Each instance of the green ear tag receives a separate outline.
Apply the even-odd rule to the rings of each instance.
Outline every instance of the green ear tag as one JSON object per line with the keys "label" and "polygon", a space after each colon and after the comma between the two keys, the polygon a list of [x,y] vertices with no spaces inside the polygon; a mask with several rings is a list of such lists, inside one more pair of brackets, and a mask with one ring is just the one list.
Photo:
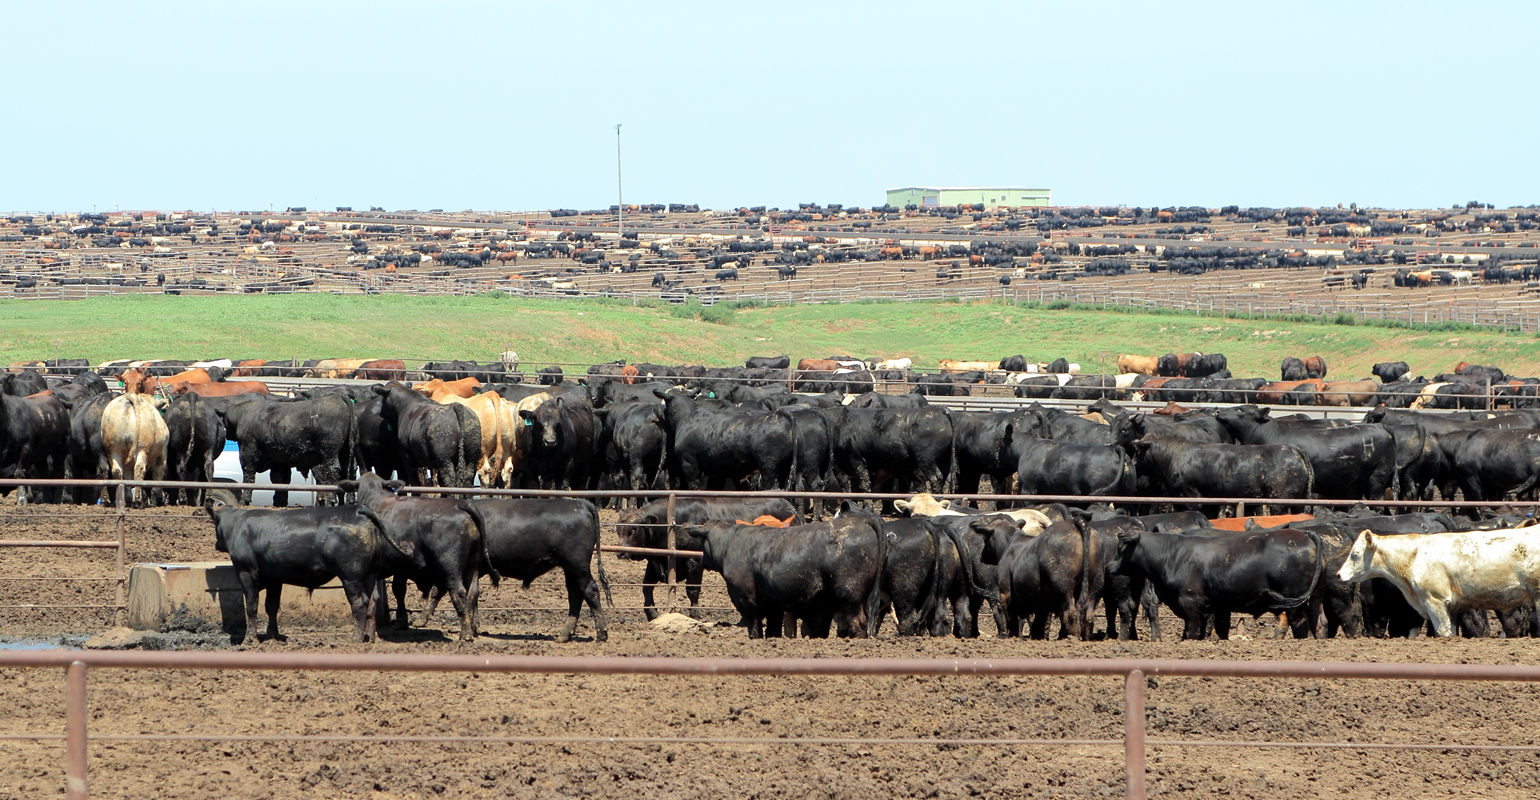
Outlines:
{"label": "green ear tag", "polygon": [[714,399],[716,398],[716,396],[714,392],[708,392],[707,398]]}
{"label": "green ear tag", "polygon": [[524,420],[526,427],[534,425],[532,419],[527,418]]}

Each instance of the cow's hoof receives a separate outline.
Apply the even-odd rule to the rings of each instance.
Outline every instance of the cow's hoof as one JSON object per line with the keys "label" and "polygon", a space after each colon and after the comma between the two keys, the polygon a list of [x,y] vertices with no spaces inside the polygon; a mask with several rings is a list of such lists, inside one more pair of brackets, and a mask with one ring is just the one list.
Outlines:
{"label": "cow's hoof", "polygon": [[595,639],[598,642],[606,642],[608,639],[607,630],[601,629],[596,632]]}

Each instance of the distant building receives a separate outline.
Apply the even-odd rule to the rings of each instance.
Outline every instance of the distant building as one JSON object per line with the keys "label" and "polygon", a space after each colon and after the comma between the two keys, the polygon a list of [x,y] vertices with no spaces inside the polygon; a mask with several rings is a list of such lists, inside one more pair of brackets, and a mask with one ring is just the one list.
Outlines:
{"label": "distant building", "polygon": [[1051,205],[1051,191],[1045,188],[995,187],[904,187],[887,190],[887,205],[902,208],[909,205],[920,207],[941,207],[965,204],[980,204],[989,209],[1000,207],[1046,207]]}

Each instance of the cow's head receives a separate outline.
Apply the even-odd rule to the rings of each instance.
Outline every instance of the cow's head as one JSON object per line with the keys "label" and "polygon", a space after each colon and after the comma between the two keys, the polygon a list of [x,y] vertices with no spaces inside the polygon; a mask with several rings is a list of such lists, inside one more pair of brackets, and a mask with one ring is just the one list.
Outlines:
{"label": "cow's head", "polygon": [[548,401],[532,409],[520,409],[518,413],[526,426],[531,428],[540,444],[545,447],[557,447],[561,414],[561,403]]}
{"label": "cow's head", "polygon": [[895,500],[894,504],[896,509],[908,516],[937,516],[949,510],[952,500],[938,500],[929,493],[920,493],[907,500]]}
{"label": "cow's head", "polygon": [[[1133,555],[1142,537],[1143,531],[1138,529],[1125,529],[1119,531],[1117,535],[1117,546],[1115,552],[1108,557],[1109,569],[1120,574],[1127,574],[1133,563]],[[1110,566],[1111,562],[1115,562],[1115,566]]]}
{"label": "cow's head", "polygon": [[1002,555],[1010,543],[1022,530],[1022,521],[1001,515],[989,515],[971,519],[968,524],[970,530],[982,537],[984,545],[979,555],[980,562],[988,565],[998,564]]}
{"label": "cow's head", "polygon": [[1377,537],[1370,531],[1366,529],[1360,533],[1342,566],[1338,571],[1338,579],[1347,582],[1360,582],[1370,577],[1370,571],[1374,555],[1377,548]]}
{"label": "cow's head", "polygon": [[[657,547],[666,531],[664,527],[658,527],[655,515],[649,513],[646,507],[629,510],[621,515],[617,523],[616,530],[621,546],[630,547]],[[622,552],[620,559],[641,559],[642,556]]]}

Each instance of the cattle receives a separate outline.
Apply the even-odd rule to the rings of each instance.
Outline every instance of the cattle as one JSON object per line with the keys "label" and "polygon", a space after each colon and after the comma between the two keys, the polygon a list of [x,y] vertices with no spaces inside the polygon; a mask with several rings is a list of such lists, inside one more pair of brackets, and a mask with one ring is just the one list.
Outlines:
{"label": "cattle", "polygon": [[728,280],[732,280],[737,281],[739,276],[737,268],[717,270],[714,278],[720,282],[724,282]]}
{"label": "cattle", "polygon": [[1450,440],[1446,445],[1452,453],[1451,465],[1467,500],[1501,501],[1510,493],[1524,499],[1535,499],[1537,482],[1540,478],[1540,431],[1518,431],[1499,429],[1475,429],[1462,434],[1445,434]]}
{"label": "cattle", "polygon": [[998,365],[998,369],[1010,372],[1022,372],[1026,371],[1028,363],[1024,355],[1017,355],[1009,356],[1001,359]]}
{"label": "cattle", "polygon": [[1058,442],[1088,445],[1104,445],[1111,444],[1116,440],[1112,426],[1067,413],[1057,408],[1047,408],[1035,403],[1026,409],[1027,413],[1033,417],[1036,423],[1034,431],[1036,436]]}
{"label": "cattle", "polygon": [[[251,396],[215,409],[225,424],[227,437],[239,443],[244,485],[254,484],[257,473],[269,470],[274,484],[290,484],[292,470],[308,471],[319,484],[331,484],[352,474],[357,429],[351,403],[333,395],[312,400],[280,401],[263,396]],[[274,506],[287,506],[288,491],[274,491]],[[241,504],[250,504],[252,491],[246,487],[241,495]],[[328,495],[317,495],[317,505],[329,502]]]}
{"label": "cattle", "polygon": [[1285,357],[1282,362],[1281,369],[1281,380],[1285,382],[1294,382],[1307,380],[1311,377],[1308,373],[1302,360],[1295,357]]}
{"label": "cattle", "polygon": [[277,622],[283,584],[313,589],[339,578],[352,611],[355,624],[354,642],[376,640],[377,605],[386,602],[377,589],[392,563],[422,565],[422,557],[412,543],[393,541],[374,512],[353,506],[287,510],[237,508],[212,504],[206,509],[215,526],[215,550],[229,554],[244,596],[245,628],[231,637],[235,644],[258,638],[257,615],[259,593],[266,590],[267,638],[284,641]]}
{"label": "cattle", "polygon": [[[840,482],[835,472],[834,449],[837,431],[828,413],[816,408],[787,405],[778,412],[790,420],[794,428],[796,453],[793,471],[794,489],[800,492],[836,491]],[[798,505],[804,513],[815,519],[822,519],[827,501],[800,499]]]}
{"label": "cattle", "polygon": [[779,265],[777,268],[777,278],[781,280],[788,280],[795,279],[797,274],[797,267],[793,265]]}
{"label": "cattle", "polygon": [[382,398],[381,413],[387,423],[393,426],[401,446],[401,461],[408,478],[423,486],[468,487],[474,483],[475,466],[479,461],[482,436],[480,423],[474,411],[462,405],[441,405],[399,383],[370,386],[372,392]]}
{"label": "cattle", "polygon": [[1149,581],[1158,599],[1184,620],[1183,640],[1206,639],[1208,618],[1212,617],[1215,633],[1222,641],[1229,638],[1231,613],[1260,614],[1305,609],[1304,613],[1289,613],[1289,622],[1295,638],[1305,638],[1316,632],[1314,623],[1322,617],[1325,548],[1315,532],[1281,529],[1252,533],[1211,535],[1124,530],[1118,533],[1118,551],[1111,558],[1116,573],[1142,576]]}
{"label": "cattle", "polygon": [[858,395],[847,395],[844,405],[849,408],[917,408],[927,406],[929,402],[924,395],[917,394],[901,395],[892,395],[873,392],[868,392]]}
{"label": "cattle", "polygon": [[1329,429],[1271,419],[1269,409],[1250,405],[1222,409],[1216,416],[1240,443],[1250,445],[1285,444],[1297,447],[1308,459],[1315,474],[1314,485],[1318,496],[1335,499],[1395,499],[1397,490],[1395,473],[1396,449],[1389,432],[1378,426],[1360,425]]}
{"label": "cattle", "polygon": [[1364,407],[1373,405],[1377,400],[1380,387],[1374,380],[1364,380],[1360,381],[1334,381],[1325,383],[1316,393],[1318,405],[1346,407],[1353,406]]}
{"label": "cattle", "polygon": [[1134,494],[1137,488],[1137,474],[1134,460],[1130,455],[1134,442],[1144,435],[1143,419],[1129,414],[1117,419],[1110,427],[1111,444],[1078,444],[1040,439],[1025,439],[1018,442],[1017,493],[1023,495],[1125,496]]}
{"label": "cattle", "polygon": [[944,373],[959,373],[977,371],[986,372],[995,370],[997,366],[995,362],[979,361],[961,361],[949,359],[942,359],[939,363],[939,370]]}
{"label": "cattle", "polygon": [[1150,356],[1118,355],[1117,360],[1117,368],[1120,373],[1125,373],[1139,374],[1153,377],[1159,374],[1159,357]]}
{"label": "cattle", "polygon": [[[56,397],[45,395],[21,397],[0,393],[0,477],[19,479],[33,478],[48,479],[65,477],[65,460],[71,433],[71,411]],[[40,490],[34,487],[21,487],[18,491],[18,505],[37,499],[59,499],[60,493],[56,490]],[[12,487],[0,487],[0,496],[8,495]]]}
{"label": "cattle", "polygon": [[720,488],[728,481],[743,482],[757,472],[759,490],[776,490],[789,488],[797,471],[795,425],[789,415],[773,412],[705,408],[694,400],[677,393],[654,392],[665,404],[665,418],[669,426],[671,459],[678,485],[684,488]]}
{"label": "cattle", "polygon": [[406,367],[403,361],[395,359],[387,359],[383,360],[370,360],[360,364],[351,377],[362,380],[388,381],[395,381],[400,382],[406,380]]}
{"label": "cattle", "polygon": [[190,394],[206,398],[213,397],[229,397],[248,394],[257,395],[269,395],[270,390],[266,383],[256,381],[226,381],[222,382],[197,384],[185,383],[171,384],[168,393],[172,398]]}
{"label": "cattle", "polygon": [[789,356],[784,355],[769,357],[753,356],[746,359],[745,363],[745,367],[751,369],[763,368],[776,369],[785,369],[790,367],[790,361]]}
{"label": "cattle", "polygon": [[482,384],[481,380],[471,377],[448,381],[438,378],[434,378],[426,382],[412,384],[412,389],[425,395],[430,395],[442,390],[447,390],[462,398],[468,398],[474,396]]}
{"label": "cattle", "polygon": [[888,546],[881,519],[872,514],[850,513],[831,520],[778,529],[721,522],[684,526],[685,532],[702,540],[703,568],[722,573],[731,601],[747,621],[749,637],[780,636],[784,614],[791,613],[804,620],[811,637],[827,638],[832,621],[839,636],[874,637],[880,624],[882,585]]}
{"label": "cattle", "polygon": [[624,365],[620,371],[620,382],[625,385],[634,385],[639,374],[639,369],[633,365]]}
{"label": "cattle", "polygon": [[[495,498],[469,501],[468,505],[481,514],[483,525],[482,540],[489,565],[502,578],[522,581],[526,589],[532,581],[553,569],[562,569],[567,594],[568,615],[562,630],[555,636],[558,642],[569,642],[576,630],[582,605],[586,602],[593,617],[596,642],[607,641],[607,619],[598,593],[601,587],[608,601],[613,604],[602,560],[596,553],[600,532],[598,513],[594,505],[586,500],[561,498],[516,499]],[[590,569],[590,562],[597,568],[597,585]]]}
{"label": "cattle", "polygon": [[507,488],[513,485],[514,472],[520,465],[518,439],[522,422],[515,414],[514,406],[495,392],[482,393],[470,398],[462,398],[441,386],[430,398],[438,403],[463,405],[475,414],[480,431],[479,455],[475,471],[483,487]]}
{"label": "cattle", "polygon": [[[104,407],[115,398],[108,394],[99,394],[76,403],[69,409],[68,432],[68,449],[65,461],[65,477],[104,480],[109,475],[105,449],[102,442],[101,416]],[[71,500],[75,502],[87,502],[92,494],[104,501],[108,498],[106,488],[88,489],[77,487],[72,490]]]}
{"label": "cattle", "polygon": [[[111,480],[128,478],[135,481],[161,481],[165,477],[168,428],[149,395],[143,392],[148,378],[136,369],[124,374],[125,393],[107,403],[102,412],[102,443],[108,461]],[[163,498],[163,490],[156,489],[148,499],[144,489],[134,486],[129,496],[133,505],[141,507],[148,501],[158,505]]]}
{"label": "cattle", "polygon": [[[796,518],[796,511],[789,501],[781,498],[724,499],[718,498],[679,498],[675,501],[676,549],[690,551],[701,550],[701,541],[679,526],[752,519],[767,515],[779,519]],[[621,545],[628,547],[665,549],[667,545],[667,501],[659,500],[621,514],[616,530]],[[654,586],[667,578],[667,556],[622,554],[620,558],[643,559],[647,561],[642,580],[643,608],[648,620],[656,618]],[[686,596],[692,608],[698,605],[701,591],[702,568],[700,558],[681,558],[676,561],[677,578],[684,583]]]}
{"label": "cattle", "polygon": [[[304,377],[315,378],[335,379],[353,377],[354,373],[364,365],[377,360],[357,358],[359,359],[322,359],[305,372]],[[404,363],[400,368],[404,371]]]}
{"label": "cattle", "polygon": [[832,372],[842,367],[838,361],[826,359],[808,359],[804,358],[799,360],[797,366],[797,371],[809,371]]}
{"label": "cattle", "polygon": [[1072,636],[1088,641],[1091,634],[1091,610],[1100,593],[1103,573],[1098,565],[1100,540],[1090,533],[1083,518],[1056,521],[1034,537],[1017,531],[1001,536],[995,529],[984,529],[988,535],[983,550],[982,562],[995,565],[996,590],[1005,618],[1007,636],[1021,636],[1022,623],[1027,622],[1031,638],[1046,639],[1049,621],[1056,616],[1061,624],[1060,639]]}
{"label": "cattle", "polygon": [[528,472],[531,484],[539,488],[588,489],[596,441],[594,410],[587,398],[574,393],[566,393],[540,403],[533,408],[519,407],[516,413],[524,422],[528,436]]}
{"label": "cattle", "polygon": [[870,492],[891,479],[897,483],[899,491],[912,491],[918,486],[924,491],[944,491],[955,482],[956,449],[952,419],[946,410],[937,406],[912,409],[845,408],[837,422],[834,455],[836,466],[853,491]]}
{"label": "cattle", "polygon": [[1194,354],[1187,364],[1184,370],[1184,377],[1205,377],[1219,374],[1227,371],[1227,360],[1223,353],[1212,353],[1208,354]]}
{"label": "cattle", "polygon": [[1142,489],[1148,480],[1148,492],[1156,496],[1276,499],[1308,499],[1314,496],[1315,478],[1312,464],[1297,448],[1287,445],[1245,445],[1189,442],[1165,438],[1134,443]]}
{"label": "cattle", "polygon": [[19,374],[11,373],[0,376],[0,393],[15,397],[26,397],[49,390],[48,382],[41,374],[34,372],[24,372]]}
{"label": "cattle", "polygon": [[966,578],[957,547],[929,518],[917,517],[884,522],[883,530],[890,540],[883,577],[882,589],[884,600],[879,620],[885,617],[890,604],[896,617],[898,635],[915,635],[926,629],[933,636],[945,635],[947,627],[942,601],[951,599],[947,590],[954,587],[965,590]]}
{"label": "cattle", "polygon": [[599,488],[628,489],[634,491],[666,487],[667,473],[668,440],[662,406],[655,403],[629,403],[593,411],[601,431],[598,450],[607,471]]}
{"label": "cattle", "polygon": [[537,372],[539,385],[544,386],[553,386],[561,383],[564,378],[562,369],[558,366],[551,366],[538,369]]}
{"label": "cattle", "polygon": [[[396,493],[404,484],[398,481],[386,482],[376,474],[365,472],[355,481],[338,481],[339,491],[357,493],[360,509],[368,509],[375,515],[382,534],[397,543],[403,552],[417,552],[422,560],[392,565],[393,589],[396,599],[398,627],[408,622],[404,599],[407,580],[413,581],[424,591],[449,596],[460,619],[459,641],[473,641],[476,637],[476,608],[481,570],[486,568],[494,586],[499,583],[500,575],[492,566],[486,549],[485,520],[479,509],[462,499],[401,496]],[[425,625],[433,613],[435,596],[431,600],[419,623]]]}
{"label": "cattle", "polygon": [[[1399,589],[1408,603],[1430,622],[1436,635],[1446,637],[1454,635],[1453,616],[1472,610],[1507,612],[1527,605],[1532,607],[1540,595],[1540,525],[1515,529],[1425,534],[1379,535],[1370,530],[1361,531],[1336,576],[1343,581],[1359,582],[1382,577]],[[1540,636],[1540,616],[1530,614],[1531,635]]]}
{"label": "cattle", "polygon": [[1018,465],[1016,441],[1036,436],[1041,417],[1023,410],[1006,412],[953,412],[957,454],[955,491],[966,494],[978,494],[981,476],[989,476],[991,483],[991,491],[997,495],[1011,492],[1011,482]]}
{"label": "cattle", "polygon": [[1326,386],[1325,382],[1318,379],[1304,379],[1304,380],[1267,383],[1255,390],[1255,398],[1257,403],[1272,405],[1299,405],[1299,393],[1304,390],[1309,400],[1314,400],[1316,394]]}
{"label": "cattle", "polygon": [[[165,413],[164,419],[168,432],[166,447],[166,479],[172,481],[209,482],[214,480],[215,461],[223,450],[226,439],[225,425],[211,404],[204,401],[196,394],[187,394],[172,401]],[[202,506],[204,489],[185,489],[173,492],[171,499],[175,503],[178,494],[187,505]]]}
{"label": "cattle", "polygon": [[1403,361],[1395,362],[1382,362],[1374,364],[1371,371],[1374,377],[1378,378],[1382,383],[1389,384],[1399,381],[1411,372],[1409,365]]}

